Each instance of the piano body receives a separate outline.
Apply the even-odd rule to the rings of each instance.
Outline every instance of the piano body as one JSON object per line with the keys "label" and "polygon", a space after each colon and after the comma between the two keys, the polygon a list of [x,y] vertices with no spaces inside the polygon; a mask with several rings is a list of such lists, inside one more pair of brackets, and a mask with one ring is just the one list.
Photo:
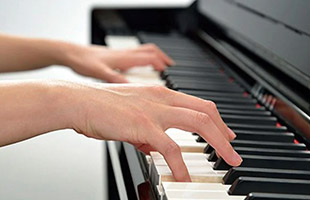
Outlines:
{"label": "piano body", "polygon": [[171,89],[214,101],[223,119],[238,137],[231,143],[244,160],[241,166],[232,168],[216,155],[212,147],[197,134],[175,129],[168,129],[166,133],[179,144],[183,152],[183,157],[192,177],[193,183],[176,183],[163,158],[155,151],[149,156],[142,154],[127,143],[108,141],[109,199],[206,199],[289,200],[310,199],[310,105],[310,2],[288,0],[279,2],[263,0],[200,0],[187,7],[138,7],[124,8],[118,7],[106,8],[94,7],[91,17],[92,43],[107,45],[116,48],[134,47],[140,43],[155,43],[176,61],[176,65],[159,74],[147,68],[134,69],[127,75],[132,82],[145,82],[165,85]]}

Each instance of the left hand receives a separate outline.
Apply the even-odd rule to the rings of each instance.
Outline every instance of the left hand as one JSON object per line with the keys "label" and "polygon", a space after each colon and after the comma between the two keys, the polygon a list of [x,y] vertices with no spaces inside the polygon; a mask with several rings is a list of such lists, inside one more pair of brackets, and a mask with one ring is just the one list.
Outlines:
{"label": "left hand", "polygon": [[164,70],[168,66],[174,65],[174,61],[163,52],[154,44],[146,44],[139,47],[131,49],[123,50],[116,50],[110,49],[106,47],[93,45],[87,47],[75,45],[67,50],[66,61],[64,64],[70,67],[79,74],[96,78],[104,80],[111,83],[128,83],[127,79],[122,75],[118,72],[123,72],[133,67],[137,66],[141,66],[152,65],[155,70],[160,71]]}

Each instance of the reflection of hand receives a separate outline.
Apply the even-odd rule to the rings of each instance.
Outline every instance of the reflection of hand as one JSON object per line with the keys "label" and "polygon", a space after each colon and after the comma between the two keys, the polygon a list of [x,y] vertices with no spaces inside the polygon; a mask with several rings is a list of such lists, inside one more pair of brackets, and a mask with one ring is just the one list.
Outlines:
{"label": "reflection of hand", "polygon": [[71,67],[75,71],[83,75],[89,76],[105,80],[108,82],[117,83],[124,83],[128,82],[125,77],[120,74],[115,70],[125,71],[135,66],[139,66],[152,65],[155,70],[161,71],[165,69],[166,67],[174,64],[173,60],[165,54],[156,46],[152,44],[146,44],[139,47],[133,49],[123,50],[113,50],[105,47],[97,46],[92,46],[86,47],[75,45],[70,44],[70,48],[67,48],[66,58],[64,65]]}
{"label": "reflection of hand", "polygon": [[164,133],[165,130],[171,127],[179,128],[188,131],[199,133],[208,143],[214,147],[221,157],[229,164],[233,166],[238,166],[241,162],[241,158],[233,149],[229,142],[235,137],[234,133],[224,124],[218,112],[214,103],[170,90],[160,86],[117,85],[105,84],[99,84],[95,86],[91,85],[87,86],[83,85],[77,87],[65,93],[70,95],[70,106],[73,106],[72,127],[78,132],[90,137],[99,139],[124,141],[132,144],[142,151],[147,153],[151,150],[159,151],[164,157],[172,171],[177,181],[190,181],[188,172],[182,158],[179,146]]}

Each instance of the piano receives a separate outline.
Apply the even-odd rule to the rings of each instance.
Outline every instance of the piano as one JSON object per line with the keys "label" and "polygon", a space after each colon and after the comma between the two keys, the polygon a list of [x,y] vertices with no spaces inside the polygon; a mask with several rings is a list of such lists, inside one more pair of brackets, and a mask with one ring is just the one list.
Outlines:
{"label": "piano", "polygon": [[281,1],[255,0],[199,0],[188,6],[150,7],[111,7],[107,8],[95,7],[91,15],[91,40],[93,44],[107,45],[113,48],[129,48],[145,43],[153,43],[157,45],[176,61],[176,65],[160,73],[154,71],[149,67],[132,69],[127,74],[128,79],[133,82],[161,84],[178,91],[215,102],[223,119],[238,136],[231,143],[236,151],[241,155],[244,160],[240,167],[230,167],[223,159],[218,158],[213,148],[197,134],[175,129],[169,129],[165,132],[181,147],[183,156],[193,182],[189,183],[175,182],[170,170],[162,156],[157,151],[147,155],[143,154],[127,143],[111,141],[107,144],[108,156],[108,165],[109,199],[139,199],[174,200],[197,199],[212,200],[216,199],[227,200],[310,200],[310,22],[310,2],[289,0]]}

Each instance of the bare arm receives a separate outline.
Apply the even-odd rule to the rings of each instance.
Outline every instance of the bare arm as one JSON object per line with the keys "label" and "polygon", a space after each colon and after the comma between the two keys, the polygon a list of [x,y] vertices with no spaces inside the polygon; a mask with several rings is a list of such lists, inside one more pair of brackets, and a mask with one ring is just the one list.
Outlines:
{"label": "bare arm", "polygon": [[177,181],[190,181],[189,175],[182,158],[180,147],[163,132],[167,129],[173,127],[198,133],[216,149],[220,156],[224,158],[229,165],[238,166],[242,161],[240,157],[233,149],[229,142],[235,137],[234,133],[224,124],[216,108],[214,103],[180,93],[158,86],[152,86],[100,84],[81,84],[58,81],[39,82],[35,81],[23,81],[21,82],[0,82],[0,89],[0,146],[10,144],[54,130],[71,128],[82,134],[96,139],[125,141],[134,145],[140,150],[147,153],[151,150],[157,150],[163,155],[172,171]]}
{"label": "bare arm", "polygon": [[61,41],[42,39],[18,37],[0,34],[0,72],[7,72],[28,70],[40,68],[52,65],[63,65],[69,67],[80,74],[105,80],[109,82],[114,82],[123,83],[128,81],[125,78],[115,70],[125,71],[135,66],[152,65],[154,69],[160,71],[165,69],[167,65],[174,65],[173,61],[158,48],[155,45],[147,44],[134,49],[122,50],[114,50],[101,46],[83,46]]}

